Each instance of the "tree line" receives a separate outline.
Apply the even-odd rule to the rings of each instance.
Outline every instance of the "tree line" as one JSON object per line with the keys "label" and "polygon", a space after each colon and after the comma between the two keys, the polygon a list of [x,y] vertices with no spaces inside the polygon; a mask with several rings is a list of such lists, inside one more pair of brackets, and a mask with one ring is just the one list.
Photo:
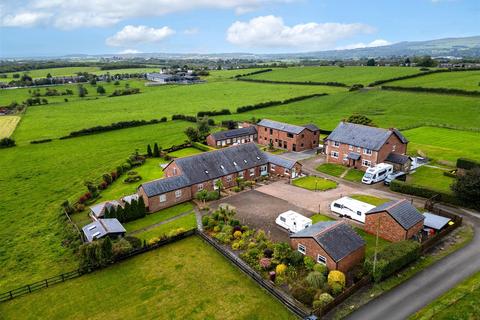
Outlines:
{"label": "tree line", "polygon": [[145,217],[146,213],[146,209],[143,197],[139,197],[139,200],[132,200],[131,203],[125,202],[124,206],[119,206],[105,209],[104,218],[115,218],[122,223],[132,221],[141,218]]}
{"label": "tree line", "polygon": [[344,83],[338,82],[334,82],[330,81],[328,82],[306,81],[279,81],[273,80],[257,79],[241,78],[237,78],[238,81],[256,82],[259,83],[281,84],[302,85],[311,85],[328,86],[343,87],[347,87],[348,85]]}
{"label": "tree line", "polygon": [[442,94],[464,95],[471,96],[480,96],[480,91],[472,91],[460,89],[452,88],[429,88],[416,86],[414,87],[389,86],[381,86],[382,91],[383,90],[405,91],[414,92],[422,92]]}

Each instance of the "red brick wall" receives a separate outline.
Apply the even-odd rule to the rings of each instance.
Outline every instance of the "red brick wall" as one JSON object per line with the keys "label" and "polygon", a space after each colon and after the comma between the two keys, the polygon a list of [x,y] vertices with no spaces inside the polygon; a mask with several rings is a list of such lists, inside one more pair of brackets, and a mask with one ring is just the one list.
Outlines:
{"label": "red brick wall", "polygon": [[402,143],[402,141],[394,134],[392,134],[387,141],[382,147],[379,151],[378,160],[379,163],[383,162],[387,158],[388,154],[392,152],[400,154],[406,154],[407,148],[407,144]]}
{"label": "red brick wall", "polygon": [[376,235],[378,223],[378,219],[380,218],[379,236],[380,237],[387,240],[392,242],[396,242],[401,241],[407,239],[407,231],[393,218],[385,211],[380,213],[370,214],[366,215],[365,224],[364,230],[371,234]]}
{"label": "red brick wall", "polygon": [[219,148],[229,146],[234,144],[235,143],[240,143],[243,139],[244,143],[247,143],[252,142],[256,142],[256,134],[251,134],[253,135],[247,135],[238,137],[234,142],[234,138],[231,138],[229,143],[228,140],[219,140],[220,142],[225,141],[225,143],[223,146],[222,144],[218,145],[217,144],[218,141],[214,139],[215,138],[211,135],[207,136],[207,144],[212,147]]}
{"label": "red brick wall", "polygon": [[365,256],[365,245],[364,245],[353,252],[349,255],[340,260],[337,264],[337,269],[341,271],[346,274],[356,265],[363,263]]}
{"label": "red brick wall", "polygon": [[174,176],[178,176],[182,174],[181,170],[180,169],[175,162],[176,161],[171,161],[164,169],[164,176],[165,178]]}
{"label": "red brick wall", "polygon": [[407,239],[413,238],[412,237],[420,232],[423,228],[424,224],[424,219],[416,224],[407,231]]}
{"label": "red brick wall", "polygon": [[[258,143],[264,145],[269,145],[271,139],[275,148],[286,149],[289,151],[293,151],[293,146],[295,143],[296,151],[302,151],[318,147],[319,141],[319,132],[317,131],[314,133],[309,130],[305,129],[301,133],[297,134],[293,134],[293,137],[288,137],[288,133],[284,131],[273,129],[266,127],[257,125]],[[279,143],[280,139],[282,142],[280,147]],[[270,134],[270,130],[272,130],[272,134]],[[287,144],[286,148],[284,142]]]}
{"label": "red brick wall", "polygon": [[138,194],[143,197],[145,203],[148,208],[148,212],[155,212],[165,208],[170,207],[183,202],[189,201],[192,199],[191,188],[189,187],[182,188],[182,195],[178,199],[175,195],[175,191],[173,191],[166,193],[166,202],[160,202],[160,195],[153,196],[148,198],[141,186],[138,191]]}
{"label": "red brick wall", "polygon": [[212,135],[208,135],[206,139],[207,143],[207,145],[211,146],[212,147],[216,147],[216,141],[213,137]]}

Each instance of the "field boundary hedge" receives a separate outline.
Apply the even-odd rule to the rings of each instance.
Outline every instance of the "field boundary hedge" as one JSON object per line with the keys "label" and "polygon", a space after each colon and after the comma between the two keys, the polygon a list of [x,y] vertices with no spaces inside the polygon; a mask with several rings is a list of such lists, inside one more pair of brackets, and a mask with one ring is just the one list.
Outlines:
{"label": "field boundary hedge", "polygon": [[381,86],[381,90],[385,90],[400,91],[415,92],[434,93],[438,94],[461,95],[480,97],[480,91],[470,91],[461,89],[449,88],[439,88],[417,87],[411,87],[391,86]]}
{"label": "field boundary hedge", "polygon": [[419,123],[406,126],[398,128],[398,130],[403,131],[410,130],[423,127],[430,127],[446,129],[462,131],[479,132],[480,132],[480,128],[474,128],[462,127],[446,124],[431,123],[425,122],[421,122],[423,123]]}
{"label": "field boundary hedge", "polygon": [[246,112],[263,108],[282,105],[304,100],[316,97],[319,97],[329,95],[326,93],[321,93],[319,94],[314,94],[302,96],[295,97],[283,100],[284,101],[273,101],[263,102],[252,105],[248,105],[240,107],[237,108],[236,112],[238,113],[242,113]]}
{"label": "field boundary hedge", "polygon": [[259,74],[273,71],[273,69],[269,68],[268,69],[264,69],[243,74],[238,74],[231,78],[238,78],[236,79],[243,77]]}
{"label": "field boundary hedge", "polygon": [[435,196],[441,201],[444,202],[456,205],[464,205],[459,199],[455,197],[455,195],[437,191],[413,184],[409,184],[403,181],[393,180],[390,184],[390,190],[401,193],[408,194],[425,198],[431,198]]}
{"label": "field boundary hedge", "polygon": [[313,85],[324,86],[345,87],[349,87],[347,84],[338,82],[325,82],[307,81],[303,82],[299,81],[281,81],[269,80],[257,79],[241,78],[237,78],[238,81],[254,82],[259,83],[280,84],[301,85]]}

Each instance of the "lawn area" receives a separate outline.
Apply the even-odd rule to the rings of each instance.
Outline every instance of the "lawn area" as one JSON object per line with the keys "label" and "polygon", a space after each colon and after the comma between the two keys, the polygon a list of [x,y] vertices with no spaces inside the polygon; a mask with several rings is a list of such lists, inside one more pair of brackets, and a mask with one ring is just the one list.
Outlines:
{"label": "lawn area", "polygon": [[411,154],[415,154],[419,152],[430,158],[437,160],[450,162],[453,167],[455,165],[457,158],[461,157],[468,158],[475,160],[480,160],[480,132],[465,131],[431,127],[421,127],[401,132],[410,140],[408,149]]}
{"label": "lawn area", "polygon": [[[138,256],[99,271],[11,301],[0,305],[0,312],[5,319],[120,319],[292,319],[296,319],[287,309],[226,260],[212,248],[197,237],[194,236]],[[55,300],[55,308],[51,306]]]}
{"label": "lawn area", "polygon": [[177,216],[183,213],[188,212],[193,210],[193,205],[189,202],[185,202],[172,207],[168,208],[162,210],[151,214],[147,214],[144,218],[139,219],[124,224],[125,229],[130,232],[144,228]]}
{"label": "lawn area", "polygon": [[10,137],[14,131],[21,118],[22,117],[16,116],[0,116],[0,138]]}
{"label": "lawn area", "polygon": [[370,204],[376,206],[378,206],[385,203],[390,201],[390,199],[385,199],[367,195],[355,194],[357,195],[353,195],[349,196],[350,198]]}
{"label": "lawn area", "polygon": [[413,87],[415,86],[429,88],[452,88],[473,91],[480,91],[480,70],[471,70],[473,71],[449,72],[431,74],[420,77],[396,81],[388,83],[387,85],[407,87]]}
{"label": "lawn area", "polygon": [[406,75],[415,74],[420,72],[419,68],[399,67],[366,67],[348,66],[344,67],[328,66],[322,66],[318,67],[299,67],[281,68],[275,69],[271,72],[263,73],[247,77],[247,78],[256,79],[280,81],[296,81],[305,82],[309,81],[324,82],[340,82],[348,85],[359,84],[367,85],[372,82],[378,80],[383,80]]}
{"label": "lawn area", "polygon": [[181,228],[188,230],[195,229],[197,225],[195,215],[193,212],[189,214],[181,217],[175,220],[161,225],[145,231],[132,234],[136,237],[147,241],[153,238],[159,238],[163,235],[167,235],[170,231],[175,230]]}
{"label": "lawn area", "polygon": [[188,148],[181,149],[170,153],[168,155],[171,157],[179,158],[184,157],[190,156],[202,153],[203,151],[200,150],[192,147],[188,147]]}
{"label": "lawn area", "polygon": [[409,184],[417,185],[433,190],[446,193],[452,193],[450,186],[454,181],[454,178],[443,175],[444,170],[430,167],[423,166],[415,170],[415,172],[407,176],[406,182]]}
{"label": "lawn area", "polygon": [[472,276],[425,307],[410,317],[410,320],[443,319],[478,319],[478,315],[480,315],[480,304],[478,303],[480,300],[480,273],[477,273]]}
{"label": "lawn area", "polygon": [[319,222],[331,221],[336,220],[328,216],[324,215],[320,213],[317,213],[310,217],[312,220],[312,224]]}
{"label": "lawn area", "polygon": [[364,175],[364,172],[360,170],[352,168],[350,168],[343,178],[349,181],[356,182],[360,182]]}
{"label": "lawn area", "polygon": [[303,177],[296,179],[295,178],[292,182],[293,185],[309,190],[316,191],[324,191],[332,189],[334,189],[337,187],[337,183],[331,180],[313,176],[305,176],[307,177]]}
{"label": "lawn area", "polygon": [[339,177],[344,173],[347,168],[347,167],[341,165],[329,163],[325,163],[317,167],[316,170],[318,171],[332,176]]}

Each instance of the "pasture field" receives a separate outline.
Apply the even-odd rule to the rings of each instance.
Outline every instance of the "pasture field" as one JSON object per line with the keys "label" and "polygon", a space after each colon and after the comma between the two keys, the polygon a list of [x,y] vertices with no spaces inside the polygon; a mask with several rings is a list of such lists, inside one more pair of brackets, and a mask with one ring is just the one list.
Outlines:
{"label": "pasture field", "polygon": [[0,138],[10,137],[14,131],[21,118],[20,116],[0,116]]}
{"label": "pasture field", "polygon": [[[140,87],[142,93],[127,96],[102,98],[85,101],[79,100],[32,107],[28,109],[22,121],[22,126],[14,133],[18,144],[32,140],[57,137],[65,135],[72,131],[99,125],[106,125],[113,122],[133,120],[149,120],[154,118],[169,117],[174,114],[183,114],[194,115],[199,111],[219,110],[226,108],[235,111],[237,107],[245,105],[274,100],[283,100],[288,98],[316,93],[345,91],[344,89],[328,87],[284,85],[261,85],[236,81],[227,81],[190,85],[174,85],[151,87]],[[135,84],[130,87],[139,87]]]}
{"label": "pasture field", "polygon": [[344,83],[348,85],[359,84],[367,85],[372,82],[378,80],[384,80],[396,77],[420,73],[419,68],[403,67],[366,67],[348,66],[344,67],[330,66],[321,66],[319,67],[302,67],[280,68],[275,69],[271,72],[263,73],[246,77],[252,79],[280,81],[292,81],[305,82],[309,81],[324,82],[337,82]]}
{"label": "pasture field", "polygon": [[164,148],[185,140],[184,130],[190,123],[176,121],[159,124],[120,130],[94,135],[35,145],[22,145],[12,148],[0,150],[0,166],[9,170],[0,170],[0,193],[2,197],[0,204],[0,220],[5,227],[0,229],[0,288],[6,290],[72,269],[76,266],[76,261],[70,250],[62,246],[63,237],[58,219],[58,208],[62,201],[73,196],[77,197],[86,190],[83,184],[87,180],[95,180],[124,162],[127,156],[137,149],[144,151],[147,143],[157,142]]}
{"label": "pasture field", "polygon": [[142,240],[148,241],[154,238],[161,238],[162,235],[168,235],[169,232],[180,228],[184,230],[188,230],[195,229],[197,225],[195,214],[192,212],[188,214],[171,221],[141,232],[133,234],[134,236]]}
{"label": "pasture field", "polygon": [[297,319],[276,300],[264,291],[254,282],[226,260],[212,248],[197,237],[191,237],[149,252],[96,272],[14,300],[0,305],[0,312],[5,319],[36,319],[40,318],[49,319],[139,319],[293,319]]}
{"label": "pasture field", "polygon": [[450,186],[455,180],[454,178],[443,175],[444,170],[437,168],[423,166],[415,170],[415,172],[407,176],[406,183],[424,187],[428,189],[434,190],[445,193],[450,194],[452,193]]}
{"label": "pasture field", "polygon": [[196,148],[188,147],[190,148],[186,148],[175,151],[168,154],[170,157],[174,157],[178,158],[190,156],[201,153],[203,152]]}
{"label": "pasture field", "polygon": [[81,67],[68,67],[56,68],[40,69],[23,71],[6,73],[7,79],[0,78],[0,82],[8,80],[8,81],[13,80],[13,74],[20,74],[21,77],[25,73],[34,78],[45,78],[49,72],[53,77],[62,76],[71,76],[75,75],[80,72],[86,72],[99,75],[109,73],[112,75],[119,73],[132,73],[155,72],[159,72],[160,67],[133,68],[120,69],[108,70],[102,70],[98,67],[92,67],[85,66]]}
{"label": "pasture field", "polygon": [[440,161],[443,165],[446,161],[451,167],[455,166],[456,160],[460,157],[469,158],[475,160],[480,160],[480,132],[464,131],[430,127],[422,127],[404,131],[403,132],[410,141],[408,148],[409,153],[413,154],[418,153],[424,154],[428,157]]}
{"label": "pasture field", "polygon": [[427,75],[420,77],[396,81],[388,83],[387,85],[407,87],[414,87],[416,86],[428,88],[450,88],[467,90],[472,91],[480,91],[480,70],[475,71],[447,72]]}

